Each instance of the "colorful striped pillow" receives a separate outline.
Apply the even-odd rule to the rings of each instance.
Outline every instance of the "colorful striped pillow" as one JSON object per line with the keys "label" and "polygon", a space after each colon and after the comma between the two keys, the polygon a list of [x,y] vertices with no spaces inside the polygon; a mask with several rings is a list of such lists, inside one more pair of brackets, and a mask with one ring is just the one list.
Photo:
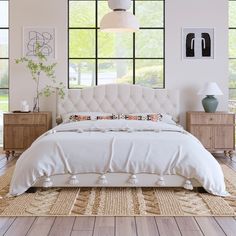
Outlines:
{"label": "colorful striped pillow", "polygon": [[163,120],[162,119],[162,115],[159,113],[153,113],[153,114],[137,115],[132,114],[126,115],[125,114],[125,119],[128,120],[142,120],[151,121],[155,122]]}

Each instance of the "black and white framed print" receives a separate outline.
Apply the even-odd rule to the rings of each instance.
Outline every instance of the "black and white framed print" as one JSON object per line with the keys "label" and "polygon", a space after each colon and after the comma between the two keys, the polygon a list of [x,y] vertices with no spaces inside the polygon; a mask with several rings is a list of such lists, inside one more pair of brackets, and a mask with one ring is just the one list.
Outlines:
{"label": "black and white framed print", "polygon": [[182,31],[182,55],[183,59],[213,59],[214,57],[214,28],[183,28]]}
{"label": "black and white framed print", "polygon": [[37,44],[40,46],[40,50],[42,54],[48,58],[55,58],[55,28],[46,28],[26,27],[28,28],[23,28],[23,55],[27,57],[34,57],[35,55],[36,46]]}

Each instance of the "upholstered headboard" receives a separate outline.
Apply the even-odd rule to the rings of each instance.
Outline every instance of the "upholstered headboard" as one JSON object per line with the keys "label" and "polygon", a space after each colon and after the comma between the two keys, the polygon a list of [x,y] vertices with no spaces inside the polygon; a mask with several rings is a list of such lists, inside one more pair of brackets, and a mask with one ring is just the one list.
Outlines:
{"label": "upholstered headboard", "polygon": [[162,112],[171,115],[177,122],[179,117],[179,95],[178,91],[173,91],[162,89],[153,89],[137,85],[121,84],[110,84],[106,85],[103,85],[81,89],[75,89],[67,90],[65,97],[66,98],[58,100],[58,105],[57,109],[58,115],[65,115],[66,113],[77,112],[95,112],[120,113],[129,113]]}

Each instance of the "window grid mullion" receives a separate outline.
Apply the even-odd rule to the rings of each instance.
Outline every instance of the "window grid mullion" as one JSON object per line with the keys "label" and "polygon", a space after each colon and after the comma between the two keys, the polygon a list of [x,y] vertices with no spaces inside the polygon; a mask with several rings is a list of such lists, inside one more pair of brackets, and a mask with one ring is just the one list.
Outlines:
{"label": "window grid mullion", "polygon": [[[95,27],[97,26],[93,27],[83,27],[79,26],[81,27],[69,27],[69,30],[84,29],[89,29],[87,30],[91,29],[90,30],[98,29],[99,31],[100,27]],[[143,30],[147,29],[148,30],[164,30],[164,27],[139,27],[139,29]],[[236,28],[232,28],[235,29],[236,29]]]}
{"label": "window grid mullion", "polygon": [[[136,50],[135,44],[136,46],[136,40],[135,33],[133,33],[133,84],[137,83],[136,82],[136,75],[135,71],[136,63],[135,59],[136,53],[135,48]],[[135,16],[135,1],[133,1],[133,13]]]}
{"label": "window grid mullion", "polygon": [[96,25],[95,34],[95,85],[98,85],[98,1],[96,1],[95,12],[95,27]]}
{"label": "window grid mullion", "polygon": [[[137,83],[136,82],[135,80],[136,76],[135,73],[136,61],[134,60],[163,60],[163,89],[165,86],[165,76],[164,72],[165,68],[165,42],[164,44],[165,37],[165,1],[163,0],[151,0],[154,1],[158,1],[163,2],[163,23],[164,25],[161,27],[140,27],[140,30],[163,30],[163,57],[150,57],[146,58],[142,57],[136,57],[135,47],[136,45],[136,37],[134,32],[133,35],[133,57],[120,57],[122,58],[116,57],[107,58],[99,57],[98,54],[98,31],[101,27],[98,27],[98,0],[96,0],[95,1],[95,27],[70,27],[70,22],[68,25],[68,36],[70,31],[70,30],[83,29],[91,30],[95,30],[95,58],[72,57],[68,56],[68,69],[69,67],[69,60],[78,59],[82,59],[95,60],[95,84],[98,85],[98,60],[103,60],[101,59],[108,60],[132,60],[133,62],[133,84]],[[69,21],[69,7],[70,7],[69,3],[75,1],[87,1],[85,0],[68,0],[68,23]],[[145,0],[134,0],[133,3],[133,14],[135,14],[135,2],[138,1],[147,1]],[[70,78],[69,72],[69,68],[68,71],[68,78]],[[99,0],[100,1],[108,1],[106,0]],[[68,83],[69,88],[70,87],[70,83]],[[69,51],[69,46],[68,49]]]}
{"label": "window grid mullion", "polygon": [[[230,30],[228,31],[232,31],[236,30],[236,26],[232,26],[234,27],[231,26],[227,28]],[[231,61],[236,60],[236,57],[230,57],[228,58],[230,62]],[[231,90],[236,90],[236,88],[233,88],[229,87],[229,90],[233,91]],[[228,0],[231,2],[235,2],[236,0]],[[230,83],[230,80],[229,81]]]}
{"label": "window grid mullion", "polygon": [[[113,60],[117,59],[122,60],[122,59],[127,60],[132,60],[134,57],[97,57],[99,60],[111,60],[109,59]],[[135,59],[144,60],[161,60],[165,58],[163,57],[147,57],[149,58],[143,57],[135,57],[135,58]],[[75,60],[79,59],[88,60],[94,60],[97,58],[93,57],[71,57],[68,59]]]}
{"label": "window grid mullion", "polygon": [[163,90],[165,87],[165,27],[166,29],[165,24],[165,0],[163,2]]}
{"label": "window grid mullion", "polygon": [[[9,28],[10,30],[9,23],[9,14],[8,17],[8,26],[0,26],[0,30],[7,30],[8,32],[8,45],[7,43],[8,51],[8,57],[0,57],[0,61],[3,60],[7,60],[8,64],[8,82],[7,87],[0,87],[0,90],[3,91],[9,91]],[[8,13],[9,11],[9,0],[0,0],[3,1],[8,2]],[[8,92],[8,96],[9,98],[9,94]],[[9,106],[8,109],[9,111]]]}

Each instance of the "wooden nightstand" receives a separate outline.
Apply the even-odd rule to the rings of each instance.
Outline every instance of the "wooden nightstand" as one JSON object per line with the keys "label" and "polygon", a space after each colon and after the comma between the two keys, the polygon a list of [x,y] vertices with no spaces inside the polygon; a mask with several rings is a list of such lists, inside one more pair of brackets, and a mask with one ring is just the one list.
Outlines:
{"label": "wooden nightstand", "polygon": [[231,113],[223,112],[208,113],[202,112],[187,112],[187,130],[199,139],[202,143],[206,149],[213,153],[217,151],[224,151],[225,155],[231,157],[233,156],[233,150],[235,150],[235,115]]}
{"label": "wooden nightstand", "polygon": [[39,112],[35,113],[29,112],[31,113],[5,113],[3,121],[4,121],[4,146],[3,148],[6,154],[7,160],[11,152],[14,156],[15,151],[23,152],[25,150],[30,146],[35,139],[48,130],[52,127],[52,116],[51,112]]}

